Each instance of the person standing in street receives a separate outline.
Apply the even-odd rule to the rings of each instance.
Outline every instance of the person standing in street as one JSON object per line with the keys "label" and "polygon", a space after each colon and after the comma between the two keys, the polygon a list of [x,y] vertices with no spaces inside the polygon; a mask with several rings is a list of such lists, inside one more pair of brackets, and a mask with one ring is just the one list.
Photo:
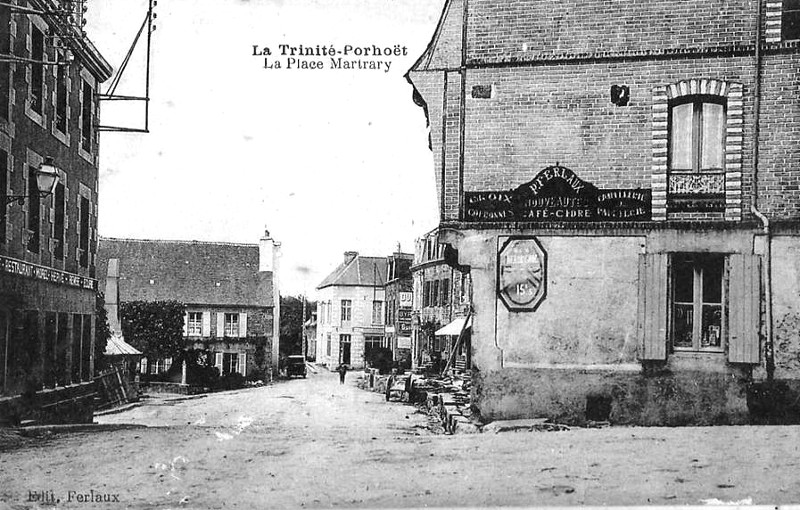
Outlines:
{"label": "person standing in street", "polygon": [[340,384],[344,384],[347,370],[347,366],[344,364],[340,364],[337,370],[339,374],[340,378]]}

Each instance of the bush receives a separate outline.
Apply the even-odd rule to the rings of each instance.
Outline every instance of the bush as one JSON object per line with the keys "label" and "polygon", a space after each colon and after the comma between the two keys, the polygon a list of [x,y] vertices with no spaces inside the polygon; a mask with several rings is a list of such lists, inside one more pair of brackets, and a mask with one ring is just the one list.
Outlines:
{"label": "bush", "polygon": [[239,389],[245,387],[245,377],[238,373],[231,373],[224,376],[220,377],[214,389],[223,390],[228,390]]}

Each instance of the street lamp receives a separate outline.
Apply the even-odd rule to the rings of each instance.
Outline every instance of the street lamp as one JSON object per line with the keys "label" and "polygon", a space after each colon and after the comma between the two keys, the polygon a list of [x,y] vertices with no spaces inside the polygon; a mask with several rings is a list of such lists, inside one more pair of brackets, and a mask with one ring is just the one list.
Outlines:
{"label": "street lamp", "polygon": [[[37,190],[39,197],[43,198],[53,193],[59,180],[58,169],[54,166],[52,157],[46,157],[44,161],[34,173],[36,180]],[[6,210],[8,205],[15,202],[22,206],[27,198],[31,197],[28,195],[7,195],[5,198],[5,203],[2,211],[0,217],[4,218],[6,214]]]}

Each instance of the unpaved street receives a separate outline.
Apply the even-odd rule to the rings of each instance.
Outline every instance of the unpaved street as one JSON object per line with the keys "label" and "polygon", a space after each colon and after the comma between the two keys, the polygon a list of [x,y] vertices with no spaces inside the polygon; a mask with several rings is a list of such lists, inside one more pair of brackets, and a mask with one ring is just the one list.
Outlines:
{"label": "unpaved street", "polygon": [[425,430],[426,417],[405,404],[384,402],[382,395],[355,389],[352,372],[345,386],[339,386],[337,375],[324,373],[269,386],[184,400],[154,399],[136,409],[97,418],[98,423],[140,423],[148,428],[58,435],[20,448],[0,452],[0,508],[43,508],[43,504],[28,501],[30,491],[54,495],[60,502],[45,505],[50,508],[87,508],[74,500],[80,493],[106,494],[120,501],[87,505],[96,508],[208,508],[421,507],[425,506],[699,504],[710,499],[770,504],[800,502],[800,427],[625,428],[451,436],[432,435]]}

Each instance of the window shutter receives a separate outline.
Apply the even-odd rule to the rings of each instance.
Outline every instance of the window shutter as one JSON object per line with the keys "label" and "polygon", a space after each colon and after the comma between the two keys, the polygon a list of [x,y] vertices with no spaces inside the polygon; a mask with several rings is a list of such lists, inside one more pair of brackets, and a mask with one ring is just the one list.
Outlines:
{"label": "window shutter", "polygon": [[732,254],[729,258],[729,322],[730,326],[728,352],[728,361],[735,363],[760,363],[760,307],[761,285],[760,256],[749,254]]}
{"label": "window shutter", "polygon": [[239,313],[239,337],[243,338],[247,338],[247,313]]}
{"label": "window shutter", "polygon": [[185,310],[184,315],[183,336],[186,337],[188,336],[188,332],[189,312]]}
{"label": "window shutter", "polygon": [[223,353],[219,352],[218,352],[216,353],[215,354],[215,368],[217,368],[220,375],[222,375],[223,367]]}
{"label": "window shutter", "polygon": [[247,357],[246,353],[240,353],[239,356],[239,370],[241,374],[241,375],[246,376],[247,372]]}
{"label": "window shutter", "polygon": [[224,313],[218,311],[217,316],[217,335],[215,335],[219,338],[223,338],[224,336]]}
{"label": "window shutter", "polygon": [[639,255],[639,286],[638,327],[639,341],[642,360],[666,360],[667,347],[668,263],[668,253],[648,253]]}
{"label": "window shutter", "polygon": [[201,334],[203,337],[207,337],[211,336],[211,316],[210,312],[202,312],[202,326]]}

